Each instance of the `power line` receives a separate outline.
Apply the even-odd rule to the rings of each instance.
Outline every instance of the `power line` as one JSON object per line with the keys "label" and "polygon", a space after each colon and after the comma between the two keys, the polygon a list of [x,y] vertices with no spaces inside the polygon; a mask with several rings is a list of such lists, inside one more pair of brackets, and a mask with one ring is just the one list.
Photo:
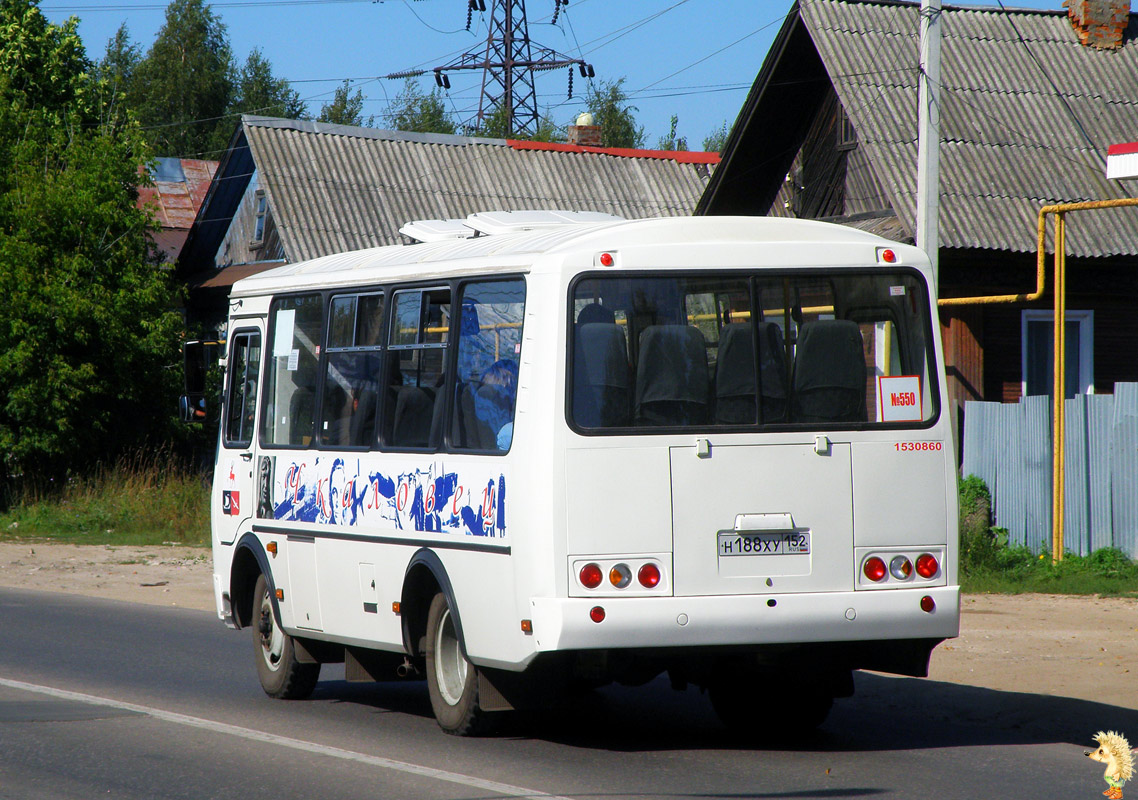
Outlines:
{"label": "power line", "polygon": [[[369,4],[386,2],[389,0],[222,0],[209,3],[211,8],[259,8],[293,6],[345,4]],[[169,3],[124,4],[91,5],[46,5],[39,7],[46,12],[82,12],[165,11]]]}

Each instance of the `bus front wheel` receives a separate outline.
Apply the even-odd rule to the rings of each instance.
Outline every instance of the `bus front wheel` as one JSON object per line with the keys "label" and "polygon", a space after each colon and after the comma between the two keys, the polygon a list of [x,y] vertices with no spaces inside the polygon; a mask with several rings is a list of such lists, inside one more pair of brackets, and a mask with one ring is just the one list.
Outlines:
{"label": "bus front wheel", "polygon": [[255,585],[252,624],[256,666],[259,680],[266,694],[277,699],[303,699],[312,694],[318,679],[320,668],[320,663],[302,663],[297,660],[292,637],[282,630],[274,616],[269,586],[265,576],[260,574]]}
{"label": "bus front wheel", "polygon": [[487,729],[488,715],[478,705],[478,671],[465,657],[452,610],[444,594],[439,593],[434,596],[428,612],[425,656],[428,690],[433,711],[439,725],[445,732],[459,736],[474,735]]}

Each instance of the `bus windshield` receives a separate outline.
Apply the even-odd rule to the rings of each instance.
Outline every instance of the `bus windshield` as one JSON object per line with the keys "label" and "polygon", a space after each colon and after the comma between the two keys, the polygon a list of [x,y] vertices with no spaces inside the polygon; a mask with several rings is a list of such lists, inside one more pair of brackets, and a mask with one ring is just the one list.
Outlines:
{"label": "bus windshield", "polygon": [[855,428],[880,425],[927,426],[937,415],[937,391],[932,348],[929,303],[922,278],[910,270],[855,272],[844,270],[827,273],[723,273],[718,275],[640,276],[613,274],[583,276],[571,289],[570,420],[583,433],[698,427],[842,426]]}

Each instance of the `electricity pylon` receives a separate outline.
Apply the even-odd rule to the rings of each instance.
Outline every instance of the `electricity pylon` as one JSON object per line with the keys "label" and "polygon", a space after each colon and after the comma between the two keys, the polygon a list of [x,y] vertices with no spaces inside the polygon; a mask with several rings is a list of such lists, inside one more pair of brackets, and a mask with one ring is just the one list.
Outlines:
{"label": "electricity pylon", "polygon": [[[594,77],[593,68],[583,60],[570,58],[551,49],[532,42],[529,37],[524,0],[492,0],[491,18],[485,47],[478,52],[466,52],[448,64],[434,68],[436,82],[440,87],[449,88],[450,82],[446,73],[463,70],[483,70],[478,112],[468,128],[482,129],[487,118],[499,108],[503,109],[506,131],[511,135],[532,135],[537,132],[539,117],[533,72],[569,67],[569,95],[572,96],[573,68],[577,67],[582,77]],[[473,11],[485,11],[485,0],[468,0],[468,22]],[[555,17],[569,0],[555,0]]]}

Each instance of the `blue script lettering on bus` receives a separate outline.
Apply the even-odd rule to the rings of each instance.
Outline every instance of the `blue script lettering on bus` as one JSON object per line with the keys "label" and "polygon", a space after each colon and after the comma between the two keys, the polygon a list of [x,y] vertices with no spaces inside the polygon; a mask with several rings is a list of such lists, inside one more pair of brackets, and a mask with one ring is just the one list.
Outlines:
{"label": "blue script lettering on bus", "polygon": [[438,464],[396,475],[375,471],[365,472],[359,460],[318,458],[311,464],[293,461],[275,482],[273,489],[274,519],[332,525],[358,526],[377,521],[386,521],[399,530],[448,533],[461,532],[467,535],[501,538],[506,536],[505,503],[505,479],[503,475],[487,478],[484,486],[476,478],[465,482],[457,472],[444,472]]}

